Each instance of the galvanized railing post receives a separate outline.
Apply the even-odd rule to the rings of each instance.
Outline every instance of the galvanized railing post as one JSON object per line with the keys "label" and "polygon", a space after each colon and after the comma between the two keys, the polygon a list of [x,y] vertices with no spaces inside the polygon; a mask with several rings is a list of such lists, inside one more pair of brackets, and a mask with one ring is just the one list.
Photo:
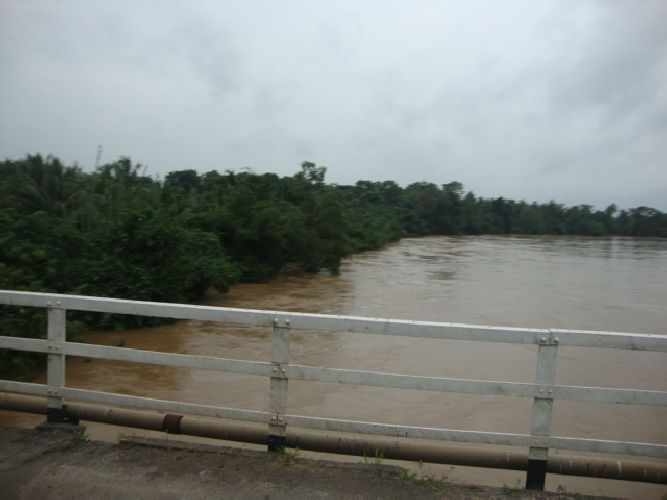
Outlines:
{"label": "galvanized railing post", "polygon": [[[537,390],[539,395],[534,398],[531,430],[531,436],[549,436],[553,409],[553,387],[555,383],[558,347],[559,340],[550,333],[548,337],[541,337],[539,341],[536,372],[536,384],[543,386]],[[530,446],[529,452],[525,488],[533,490],[543,490],[545,485],[549,449],[545,447]]]}
{"label": "galvanized railing post", "polygon": [[50,422],[64,422],[63,399],[61,390],[65,385],[65,356],[62,352],[62,344],[65,340],[66,336],[66,311],[60,306],[60,302],[53,303],[47,302],[48,309],[47,316],[48,320],[47,333],[48,344],[47,365],[47,420]]}
{"label": "galvanized railing post", "polygon": [[286,424],[284,418],[287,410],[288,398],[288,380],[285,368],[289,361],[289,343],[290,323],[289,319],[281,320],[275,317],[273,330],[272,349],[272,374],[270,379],[269,398],[269,410],[272,414],[268,428],[268,451],[274,452],[279,451],[284,447],[286,431]]}

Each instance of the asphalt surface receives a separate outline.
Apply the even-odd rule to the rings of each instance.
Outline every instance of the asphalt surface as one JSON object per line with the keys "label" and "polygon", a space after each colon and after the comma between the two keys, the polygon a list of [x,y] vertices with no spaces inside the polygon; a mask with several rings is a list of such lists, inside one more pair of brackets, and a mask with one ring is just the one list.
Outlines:
{"label": "asphalt surface", "polygon": [[354,464],[302,459],[294,449],[277,454],[226,447],[141,438],[122,439],[118,444],[87,440],[80,428],[66,426],[37,429],[0,428],[0,499],[204,499],[219,498],[242,499],[408,499],[417,498],[430,499],[453,498],[482,499],[592,498],[552,493],[537,493],[499,488],[455,485],[435,478],[417,477],[396,466],[379,464]]}

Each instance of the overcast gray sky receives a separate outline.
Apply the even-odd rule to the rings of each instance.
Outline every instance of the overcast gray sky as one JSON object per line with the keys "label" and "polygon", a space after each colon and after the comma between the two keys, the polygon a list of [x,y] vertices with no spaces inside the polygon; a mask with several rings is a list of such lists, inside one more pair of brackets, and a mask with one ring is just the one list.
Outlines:
{"label": "overcast gray sky", "polygon": [[190,167],[202,171],[244,168],[292,176],[306,159],[328,167],[327,181],[346,185],[361,180],[394,180],[404,185],[421,180],[441,184],[456,180],[480,196],[544,202],[552,199],[570,205],[586,203],[602,208],[613,202],[625,208],[647,205],[667,211],[667,0],[449,1],[187,1],[0,0],[0,157],[14,159],[39,151],[92,170],[98,144],[103,144],[103,163],[125,155],[145,165],[152,176]]}

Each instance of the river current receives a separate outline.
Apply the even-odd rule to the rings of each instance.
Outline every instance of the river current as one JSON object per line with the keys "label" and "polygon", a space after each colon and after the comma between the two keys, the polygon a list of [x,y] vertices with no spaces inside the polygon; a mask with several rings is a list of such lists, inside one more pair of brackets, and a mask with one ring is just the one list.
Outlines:
{"label": "river current", "polygon": [[[344,261],[339,275],[286,273],[265,284],[238,284],[225,293],[209,293],[206,305],[522,327],[575,329],[667,334],[667,239],[550,237],[480,237],[408,238],[377,251],[358,254]],[[294,331],[291,342],[291,361],[299,364],[444,377],[533,382],[535,375],[536,346]],[[451,394],[290,381],[289,413],[454,429],[530,433],[531,399]],[[267,403],[267,379],[256,377],[68,357],[67,384],[71,386],[197,403],[263,410]],[[185,321],[161,327],[120,332],[86,332],[83,341],[158,351],[270,361],[270,330],[192,321]],[[667,390],[667,365],[664,354],[600,349],[560,347],[556,382],[562,384]],[[667,408],[593,404],[557,401],[554,406],[553,435],[667,443]],[[588,493],[660,498],[667,490],[660,486],[549,476],[548,488]],[[520,473],[425,466],[434,476],[447,472],[449,479],[515,486],[523,480]],[[0,422],[26,423],[26,418],[0,413]]]}

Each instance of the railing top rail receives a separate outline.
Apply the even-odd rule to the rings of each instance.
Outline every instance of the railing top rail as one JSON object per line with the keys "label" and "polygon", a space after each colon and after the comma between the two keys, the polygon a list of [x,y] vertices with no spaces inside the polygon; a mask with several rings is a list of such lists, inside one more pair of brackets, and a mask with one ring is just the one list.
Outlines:
{"label": "railing top rail", "polygon": [[293,329],[358,333],[430,338],[528,344],[557,343],[564,345],[667,352],[667,335],[557,329],[540,329],[473,325],[457,323],[403,320],[349,316],[248,309],[138,301],[114,298],[20,291],[0,290],[0,304],[17,306],[40,307],[53,307],[83,311],[150,316],[177,319],[185,319],[244,324],[250,326],[271,327],[275,318],[289,319]]}

